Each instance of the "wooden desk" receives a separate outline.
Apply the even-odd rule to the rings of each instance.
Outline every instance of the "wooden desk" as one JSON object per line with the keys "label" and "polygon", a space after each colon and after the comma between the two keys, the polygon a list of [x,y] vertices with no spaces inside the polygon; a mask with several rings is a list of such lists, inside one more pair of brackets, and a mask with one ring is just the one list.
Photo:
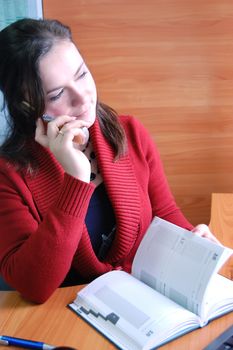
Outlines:
{"label": "wooden desk", "polygon": [[[80,350],[113,350],[117,348],[107,340],[90,326],[71,311],[66,306],[69,302],[73,301],[80,286],[71,287],[58,289],[48,301],[42,305],[37,305],[31,304],[23,300],[17,292],[0,292],[0,333],[8,335],[41,341],[58,346],[64,345],[73,347]],[[214,321],[202,329],[198,329],[163,346],[161,349],[166,350],[200,350],[227,328],[233,324],[233,312]],[[224,217],[232,238],[233,218],[233,195],[230,196],[220,195],[221,210],[226,212]],[[221,222],[219,206],[214,204],[211,211],[217,215],[211,216],[211,228],[223,242],[230,237],[220,237],[225,231],[224,223],[218,224]],[[232,271],[230,267],[226,270],[232,277]],[[9,347],[1,346],[1,350],[9,350]],[[233,246],[233,240],[229,239],[229,245]],[[218,203],[217,195],[213,202]],[[12,350],[17,348],[11,347]],[[219,216],[219,220],[215,219]]]}
{"label": "wooden desk", "polygon": [[[17,292],[0,292],[0,333],[3,334],[46,342],[53,345],[65,345],[73,347],[80,350],[113,350],[117,348],[85,322],[65,306],[75,298],[77,290],[81,287],[68,287],[66,288],[58,289],[53,295],[45,304],[39,305],[30,304],[22,299]],[[200,350],[225,329],[233,323],[233,312],[212,322],[208,326],[190,333],[162,347],[163,350]],[[1,346],[1,350],[9,350],[9,347]],[[17,348],[10,347],[12,350]]]}

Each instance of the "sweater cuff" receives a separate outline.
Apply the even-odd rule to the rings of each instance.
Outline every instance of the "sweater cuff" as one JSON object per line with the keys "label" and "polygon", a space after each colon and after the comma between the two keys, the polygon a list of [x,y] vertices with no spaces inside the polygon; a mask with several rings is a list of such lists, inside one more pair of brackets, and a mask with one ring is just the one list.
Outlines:
{"label": "sweater cuff", "polygon": [[65,172],[63,184],[55,205],[56,207],[64,212],[68,213],[70,215],[78,217],[81,213],[86,213],[90,200],[92,194],[93,194],[95,187],[92,183],[87,183],[77,179],[66,173]]}

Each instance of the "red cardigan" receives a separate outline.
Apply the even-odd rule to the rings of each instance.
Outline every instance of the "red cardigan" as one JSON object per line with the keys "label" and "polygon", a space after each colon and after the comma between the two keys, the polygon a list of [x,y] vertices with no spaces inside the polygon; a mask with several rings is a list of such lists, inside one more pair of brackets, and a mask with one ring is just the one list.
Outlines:
{"label": "red cardigan", "polygon": [[128,144],[127,154],[122,157],[118,161],[114,161],[114,152],[102,134],[97,120],[90,129],[91,138],[105,186],[116,216],[117,229],[116,236],[105,261],[100,263],[93,250],[85,224],[85,219],[90,199],[94,190],[94,185],[83,182],[65,173],[49,150],[33,141],[33,153],[39,164],[39,171],[33,175],[17,171],[2,158],[0,162],[0,272],[6,281],[26,298],[32,301],[40,303],[45,301],[63,281],[71,266],[81,275],[91,279],[120,266],[125,270],[130,272],[133,258],[140,242],[154,215],[158,216],[190,230],[193,226],[186,220],[176,205],[168,186],[157,150],[148,133],[136,119],[126,116],[120,118],[126,133]]}

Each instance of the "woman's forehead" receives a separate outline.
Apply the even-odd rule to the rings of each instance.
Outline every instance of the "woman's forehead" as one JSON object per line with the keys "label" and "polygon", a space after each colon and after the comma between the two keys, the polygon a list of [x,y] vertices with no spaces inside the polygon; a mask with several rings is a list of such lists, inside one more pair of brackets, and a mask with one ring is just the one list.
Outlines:
{"label": "woman's forehead", "polygon": [[[40,59],[39,63],[39,67],[40,75],[42,82],[46,90],[51,90],[58,85],[63,85],[66,79],[71,79],[75,74],[80,66],[84,62],[80,54],[75,45],[71,42],[67,40],[62,40],[56,42],[52,47],[50,51]],[[55,84],[56,86],[52,86]]]}

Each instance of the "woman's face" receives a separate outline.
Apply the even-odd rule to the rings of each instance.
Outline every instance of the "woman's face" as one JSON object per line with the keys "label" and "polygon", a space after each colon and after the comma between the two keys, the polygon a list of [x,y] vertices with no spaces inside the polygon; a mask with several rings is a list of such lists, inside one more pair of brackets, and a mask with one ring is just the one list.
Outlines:
{"label": "woman's face", "polygon": [[96,110],[97,96],[95,83],[91,74],[74,44],[67,40],[61,40],[56,42],[50,51],[40,59],[39,66],[39,70],[43,88],[45,92],[45,113],[54,117],[62,115],[66,115],[71,116],[89,123],[89,127],[94,123],[96,116]]}

